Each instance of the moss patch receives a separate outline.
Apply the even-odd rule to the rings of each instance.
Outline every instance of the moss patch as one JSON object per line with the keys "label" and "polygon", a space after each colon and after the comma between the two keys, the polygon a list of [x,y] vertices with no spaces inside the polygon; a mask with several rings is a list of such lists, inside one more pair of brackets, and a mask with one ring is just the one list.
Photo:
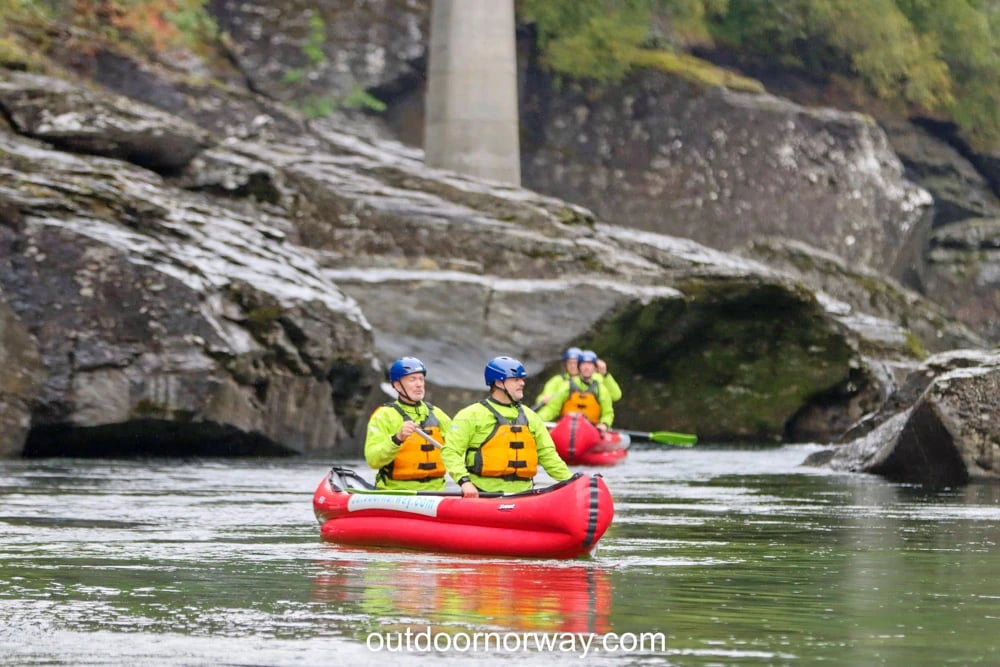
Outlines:
{"label": "moss patch", "polygon": [[634,66],[657,70],[715,86],[720,86],[739,91],[755,93],[765,93],[765,87],[757,80],[739,75],[731,71],[723,69],[701,59],[687,54],[664,51],[636,49],[630,56],[629,60]]}
{"label": "moss patch", "polygon": [[808,402],[848,380],[853,350],[812,297],[787,286],[749,281],[691,281],[679,287],[689,298],[657,301],[647,305],[632,303],[601,324],[588,342],[608,361],[626,396],[616,405],[617,423],[628,428],[681,430],[699,433],[703,440],[775,440],[783,435],[786,423]]}

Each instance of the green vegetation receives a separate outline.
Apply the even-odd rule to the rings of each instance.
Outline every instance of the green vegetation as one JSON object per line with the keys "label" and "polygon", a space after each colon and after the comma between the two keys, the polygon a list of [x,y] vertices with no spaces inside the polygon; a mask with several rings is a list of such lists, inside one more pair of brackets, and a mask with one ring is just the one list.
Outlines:
{"label": "green vegetation", "polygon": [[[218,27],[206,8],[206,0],[49,0],[42,2],[27,0],[0,0],[0,63],[23,69],[38,69],[44,67],[17,38],[17,33],[26,31],[36,34],[41,42],[46,42],[45,31],[52,25],[68,26],[74,29],[74,39],[109,43],[146,52],[161,52],[182,46],[198,53],[208,52],[220,36]],[[344,96],[299,94],[295,105],[307,116],[313,118],[328,116],[338,108],[357,109],[379,112],[386,110],[385,104],[358,85]],[[319,13],[312,13],[308,18],[302,51],[304,58],[304,66],[287,71],[283,80],[286,85],[293,86],[307,83],[310,71],[327,65],[325,47],[328,37],[327,25]]]}
{"label": "green vegetation", "polygon": [[751,62],[775,64],[838,84],[845,91],[898,112],[926,114],[954,120],[972,146],[987,150],[1000,146],[1000,0],[735,0],[517,0],[521,20],[534,25],[543,61],[559,78],[590,81],[599,85],[615,84],[635,67],[656,67],[731,86],[754,88],[747,80],[713,73],[711,66],[696,67],[691,60],[670,60],[664,54],[685,52],[696,46],[716,46],[733,50]]}
{"label": "green vegetation", "polygon": [[[358,84],[344,98],[328,95],[307,95],[298,98],[296,105],[305,116],[311,118],[321,118],[331,115],[337,108],[358,109],[365,109],[370,111],[381,112],[386,109],[386,104],[374,97]],[[306,60],[306,67],[291,69],[284,74],[283,81],[286,85],[294,85],[307,82],[309,71],[325,66],[328,61],[324,48],[327,38],[327,27],[321,16],[313,14],[308,19],[308,33],[302,49]]]}
{"label": "green vegetation", "polygon": [[386,104],[366,91],[360,84],[356,84],[350,93],[342,98],[330,95],[318,96],[311,95],[300,98],[296,103],[297,108],[308,118],[322,118],[330,115],[339,108],[352,109],[364,109],[376,112],[381,112],[388,108]]}
{"label": "green vegetation", "polygon": [[86,33],[91,39],[108,41],[146,50],[162,51],[181,46],[198,51],[218,36],[218,29],[213,19],[204,8],[205,0],[48,0],[44,2],[33,2],[29,0],[0,0],[0,40],[8,39],[7,34],[12,25],[38,28],[48,24],[61,24]]}
{"label": "green vegetation", "polygon": [[714,66],[703,60],[687,54],[659,50],[637,49],[630,59],[634,65],[682,75],[688,78],[712,85],[724,86],[731,89],[757,93],[764,92],[762,84],[757,81]]}
{"label": "green vegetation", "polygon": [[31,2],[24,0],[0,0],[0,65],[14,69],[31,69],[38,66],[38,57],[22,44],[12,29],[17,24],[27,22],[34,24],[40,24],[44,18],[42,12]]}
{"label": "green vegetation", "polygon": [[289,84],[296,84],[305,80],[308,74],[308,70],[320,67],[326,64],[327,60],[323,46],[327,38],[326,25],[322,18],[317,15],[311,15],[308,21],[308,33],[302,50],[307,62],[307,67],[290,69],[284,75],[284,83]]}
{"label": "green vegetation", "polygon": [[0,0],[0,31],[6,31],[9,21],[25,20],[31,18],[39,18],[44,16],[44,11],[37,5],[40,4],[29,0]]}
{"label": "green vegetation", "polygon": [[280,305],[265,305],[251,309],[247,314],[247,321],[253,325],[260,327],[269,327],[276,322],[285,310]]}
{"label": "green vegetation", "polygon": [[163,51],[174,47],[183,46],[196,50],[215,37],[218,31],[214,21],[204,9],[204,0],[58,0],[47,3],[55,18],[63,23],[86,29],[93,34],[101,35],[110,41],[128,44],[147,50]]}
{"label": "green vegetation", "polygon": [[[599,84],[617,83],[634,67],[656,67],[666,62],[670,71],[676,71],[680,61],[657,61],[652,51],[657,51],[662,55],[708,39],[706,11],[725,10],[726,0],[518,0],[518,11],[522,21],[534,24],[544,64],[562,78],[593,81]],[[703,61],[698,67],[700,74],[713,67]]]}
{"label": "green vegetation", "polygon": [[356,84],[350,93],[343,99],[341,103],[343,107],[351,109],[365,109],[377,112],[381,112],[388,108],[386,104],[369,93],[360,85]]}

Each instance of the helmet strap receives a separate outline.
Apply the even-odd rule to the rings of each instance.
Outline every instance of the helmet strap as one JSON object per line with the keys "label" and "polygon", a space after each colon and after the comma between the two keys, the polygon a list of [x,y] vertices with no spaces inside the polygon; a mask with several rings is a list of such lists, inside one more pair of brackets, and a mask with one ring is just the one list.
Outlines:
{"label": "helmet strap", "polygon": [[[514,399],[506,388],[505,380],[499,381],[499,388],[508,399],[508,404],[515,407],[519,406],[520,402]],[[494,383],[493,390],[497,389],[496,383]]]}
{"label": "helmet strap", "polygon": [[406,392],[401,382],[397,381],[395,384],[399,384],[399,388],[395,388],[397,392],[397,400],[408,405],[416,405],[418,401],[414,401]]}

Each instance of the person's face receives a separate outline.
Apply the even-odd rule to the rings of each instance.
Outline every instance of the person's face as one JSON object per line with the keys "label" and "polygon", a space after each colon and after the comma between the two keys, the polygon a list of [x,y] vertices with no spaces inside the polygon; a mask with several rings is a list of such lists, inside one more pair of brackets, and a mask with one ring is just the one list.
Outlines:
{"label": "person's face", "polygon": [[396,384],[401,385],[402,391],[400,391],[400,387],[396,388],[400,395],[407,397],[414,401],[419,401],[423,399],[425,392],[425,376],[421,373],[412,373],[402,377]]}
{"label": "person's face", "polygon": [[579,372],[581,377],[589,380],[595,372],[596,366],[593,362],[585,361],[579,364]]}
{"label": "person's face", "polygon": [[578,365],[578,361],[574,356],[565,360],[565,366],[566,370],[569,375],[574,376],[579,373]]}
{"label": "person's face", "polygon": [[502,384],[511,398],[515,401],[520,401],[523,399],[525,382],[525,378],[509,378],[504,380]]}

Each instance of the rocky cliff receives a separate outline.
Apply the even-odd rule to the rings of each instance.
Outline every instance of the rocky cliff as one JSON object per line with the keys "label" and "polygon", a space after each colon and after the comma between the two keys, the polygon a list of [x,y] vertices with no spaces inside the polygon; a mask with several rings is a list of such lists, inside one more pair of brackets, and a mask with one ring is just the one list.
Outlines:
{"label": "rocky cliff", "polygon": [[[425,168],[420,151],[388,138],[380,121],[338,114],[308,121],[250,76],[249,61],[262,77],[285,52],[257,53],[246,42],[238,48],[249,86],[224,65],[147,61],[103,45],[80,63],[57,49],[49,60],[0,69],[0,245],[6,371],[0,393],[5,455],[187,452],[215,454],[358,452],[357,430],[376,401],[384,365],[398,354],[416,354],[429,365],[433,399],[451,411],[482,392],[481,365],[496,353],[518,355],[539,379],[554,366],[560,350],[571,343],[599,349],[627,391],[618,409],[619,423],[632,428],[691,430],[707,441],[833,439],[884,403],[927,350],[984,345],[981,338],[885,276],[840,265],[844,258],[786,244],[742,256],[671,235],[610,208],[601,213],[567,200]],[[591,125],[583,97],[552,101],[554,127],[577,119],[577,139],[609,147],[608,162],[582,190],[598,187],[626,208],[643,197],[702,193],[706,227],[720,228],[723,210],[709,203],[717,187],[696,187],[725,163],[718,150],[743,158],[741,196],[729,198],[739,221],[769,220],[787,202],[789,224],[811,223],[810,211],[831,217],[808,235],[833,227],[840,237],[859,224],[857,263],[899,264],[931,198],[906,179],[878,127],[859,117],[802,109],[780,99],[695,87],[661,77],[636,85],[652,105],[630,126],[634,141]],[[420,21],[394,18],[395,30],[370,32],[384,55],[361,82],[386,92],[419,62]],[[657,142],[672,131],[655,110],[668,102],[690,109],[693,152],[682,158]],[[695,137],[697,109],[733,120],[739,107],[753,113],[756,126]],[[674,186],[617,195],[618,158],[633,164],[630,178]],[[359,63],[349,52],[330,76],[354,76]],[[255,5],[217,6],[235,22]],[[770,209],[754,210],[751,192],[760,187]],[[748,224],[730,243],[755,238]],[[569,159],[564,173],[587,173]]]}

